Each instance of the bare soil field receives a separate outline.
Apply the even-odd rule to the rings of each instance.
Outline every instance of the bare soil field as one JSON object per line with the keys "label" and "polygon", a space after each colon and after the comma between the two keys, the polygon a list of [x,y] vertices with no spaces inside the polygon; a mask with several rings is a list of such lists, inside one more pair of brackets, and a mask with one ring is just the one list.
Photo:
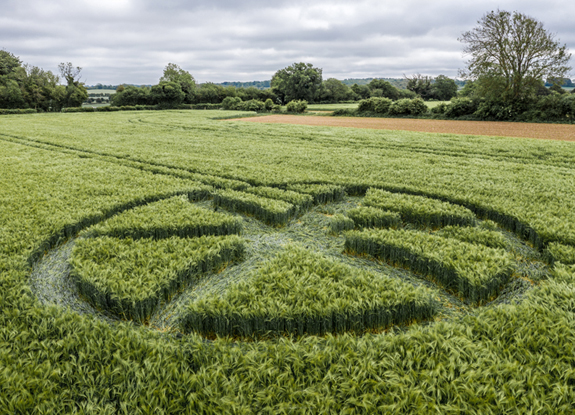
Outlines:
{"label": "bare soil field", "polygon": [[501,122],[433,120],[419,119],[375,118],[311,116],[283,115],[268,115],[268,116],[234,119],[246,122],[305,125],[314,126],[329,126],[374,129],[401,130],[436,133],[517,137],[571,141],[575,141],[575,125]]}

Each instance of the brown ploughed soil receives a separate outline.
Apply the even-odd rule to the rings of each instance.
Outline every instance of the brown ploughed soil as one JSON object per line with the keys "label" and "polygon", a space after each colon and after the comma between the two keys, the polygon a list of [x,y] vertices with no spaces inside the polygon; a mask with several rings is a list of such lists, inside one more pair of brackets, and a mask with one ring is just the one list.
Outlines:
{"label": "brown ploughed soil", "polygon": [[468,121],[458,121],[415,119],[377,118],[343,117],[315,116],[280,115],[269,115],[258,117],[235,119],[233,121],[282,124],[291,124],[315,126],[327,126],[372,129],[401,130],[436,133],[496,136],[533,138],[540,139],[548,139],[568,141],[575,141],[575,125],[561,124],[520,123],[508,122]]}

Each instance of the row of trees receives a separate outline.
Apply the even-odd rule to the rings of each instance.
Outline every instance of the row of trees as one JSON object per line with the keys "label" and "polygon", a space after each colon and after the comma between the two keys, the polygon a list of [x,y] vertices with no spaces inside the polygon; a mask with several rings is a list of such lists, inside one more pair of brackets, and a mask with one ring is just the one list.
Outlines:
{"label": "row of trees", "polygon": [[424,99],[436,99],[447,100],[456,95],[457,85],[453,80],[441,75],[434,79],[430,77],[415,76],[407,81],[408,89],[399,89],[386,80],[374,79],[368,84],[349,86],[334,78],[322,80],[322,70],[309,63],[297,63],[277,71],[272,78],[268,89],[262,89],[252,86],[245,88],[230,84],[226,86],[210,83],[197,85],[192,75],[175,64],[171,63],[166,66],[158,84],[150,87],[144,86],[123,85],[118,87],[112,98],[112,106],[153,105],[173,107],[183,104],[220,104],[228,98],[240,99],[242,102],[271,100],[274,105],[285,104],[295,100],[310,102],[328,102],[355,101],[372,97],[384,97],[395,100],[420,96]]}
{"label": "row of trees", "polygon": [[65,81],[67,85],[60,85],[60,77],[50,71],[46,71],[38,67],[25,64],[16,56],[4,50],[0,50],[0,108],[11,109],[25,109],[29,108],[44,111],[58,111],[65,107],[81,106],[88,96],[86,89],[80,81],[81,67],[75,67],[70,63],[60,63],[59,68],[60,74]]}

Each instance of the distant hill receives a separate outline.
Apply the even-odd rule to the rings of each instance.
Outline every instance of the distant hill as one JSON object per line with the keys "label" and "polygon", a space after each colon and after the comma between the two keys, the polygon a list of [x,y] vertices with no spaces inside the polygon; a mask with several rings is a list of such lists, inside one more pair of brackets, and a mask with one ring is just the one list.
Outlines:
{"label": "distant hill", "polygon": [[237,88],[245,88],[254,87],[261,90],[265,89],[269,89],[271,87],[270,82],[271,84],[271,80],[267,80],[265,81],[261,81],[239,82],[222,82],[217,85],[221,85],[225,87],[229,86],[233,86]]}
{"label": "distant hill", "polygon": [[[406,89],[407,85],[407,79],[403,78],[352,78],[348,79],[344,79],[342,82],[347,85],[351,86],[355,84],[362,85],[366,85],[374,79],[381,79],[387,81],[393,85],[397,88],[402,89]],[[460,89],[466,82],[462,80],[454,79],[454,80]]]}
{"label": "distant hill", "polygon": [[[107,85],[98,84],[94,85],[85,85],[86,89],[89,90],[113,90],[115,91],[119,85]],[[145,86],[150,87],[153,85],[144,85],[132,84],[124,83],[120,85],[129,86],[134,86],[138,87]]]}
{"label": "distant hill", "polygon": [[[571,88],[575,87],[575,83],[570,79],[569,78],[565,78],[564,77],[563,82],[560,86],[564,87]],[[546,87],[549,87],[553,85],[553,79],[548,79],[546,83],[545,84]]]}

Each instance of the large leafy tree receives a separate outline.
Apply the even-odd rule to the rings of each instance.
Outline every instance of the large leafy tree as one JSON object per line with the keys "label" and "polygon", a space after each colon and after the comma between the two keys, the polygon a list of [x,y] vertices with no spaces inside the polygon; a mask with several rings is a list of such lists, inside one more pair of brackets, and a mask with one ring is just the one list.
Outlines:
{"label": "large leafy tree", "polygon": [[11,74],[20,67],[21,67],[22,63],[20,59],[16,56],[9,52],[4,50],[0,50],[0,76],[7,76]]}
{"label": "large leafy tree", "polygon": [[[374,79],[369,82],[368,87],[371,92],[371,95],[376,96],[388,98],[394,100],[399,99],[400,93],[398,89],[393,85],[389,82],[381,79]],[[374,93],[379,90],[382,93]]]}
{"label": "large leafy tree", "polygon": [[407,83],[406,88],[411,91],[420,96],[422,99],[427,100],[434,98],[433,93],[432,86],[433,78],[430,76],[425,76],[420,74],[416,74],[411,77],[406,77]]}
{"label": "large leafy tree", "polygon": [[191,74],[181,68],[176,64],[172,63],[168,63],[164,70],[163,75],[160,79],[160,82],[173,82],[179,84],[181,88],[185,95],[184,102],[187,103],[193,103],[196,92],[196,84],[195,80]]}
{"label": "large leafy tree", "polygon": [[272,91],[280,98],[282,102],[286,103],[293,100],[305,100],[309,102],[314,102],[319,96],[322,83],[322,69],[313,67],[313,64],[300,62],[277,71],[272,78],[271,83]]}
{"label": "large leafy tree", "polygon": [[431,87],[432,93],[432,98],[440,100],[445,101],[449,100],[457,95],[458,87],[455,81],[449,78],[444,75],[440,75],[435,78],[433,83]]}
{"label": "large leafy tree", "polygon": [[183,103],[185,98],[185,94],[182,89],[179,83],[167,81],[162,81],[157,85],[152,86],[150,93],[150,99],[153,104],[159,105],[166,108],[171,108]]}
{"label": "large leafy tree", "polygon": [[502,99],[511,103],[523,100],[534,94],[544,78],[562,79],[571,69],[568,65],[571,54],[567,50],[566,45],[561,45],[554,35],[545,30],[542,23],[522,13],[497,10],[484,15],[478,22],[478,26],[463,34],[459,40],[465,44],[464,53],[469,56],[466,70],[460,71],[465,78],[477,81],[478,92],[485,97]]}
{"label": "large leafy tree", "polygon": [[84,83],[80,82],[80,76],[82,69],[81,67],[74,67],[71,62],[66,63],[60,63],[58,67],[61,75],[67,82],[62,104],[63,107],[79,107],[88,97],[87,89],[84,87]]}
{"label": "large leafy tree", "polygon": [[334,78],[329,78],[328,80],[324,81],[321,88],[320,97],[322,101],[338,102],[353,99],[353,91],[346,85],[342,82]]}

